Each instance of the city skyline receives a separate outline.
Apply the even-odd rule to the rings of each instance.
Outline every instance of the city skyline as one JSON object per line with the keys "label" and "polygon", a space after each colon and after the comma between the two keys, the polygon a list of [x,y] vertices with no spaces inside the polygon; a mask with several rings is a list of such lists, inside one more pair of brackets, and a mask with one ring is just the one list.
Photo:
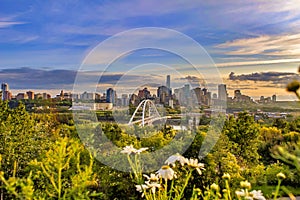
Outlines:
{"label": "city skyline", "polygon": [[[261,93],[272,95],[271,92],[278,94],[278,99],[295,100],[294,96],[285,91],[285,84],[294,79],[299,79],[297,68],[300,62],[300,50],[299,41],[300,17],[298,13],[300,6],[297,0],[279,1],[250,1],[250,0],[238,2],[230,0],[225,2],[216,1],[202,2],[189,1],[163,2],[155,0],[150,2],[142,1],[105,1],[88,3],[84,1],[53,2],[19,1],[2,1],[0,12],[0,81],[9,83],[12,87],[18,89],[47,90],[53,93],[59,92],[58,88],[71,91],[77,71],[84,59],[94,47],[108,38],[120,32],[143,27],[158,27],[171,29],[181,32],[199,43],[213,59],[231,96],[237,88],[254,97],[259,97]],[[189,65],[168,52],[149,50],[138,52],[116,61],[114,66],[138,66],[142,63],[160,62],[173,68],[178,66],[189,75]],[[155,82],[160,84],[166,81],[148,65],[142,69],[148,76],[138,73],[132,74],[132,79],[146,80],[155,77]],[[122,77],[125,72],[112,69],[105,74],[104,87],[112,87],[115,80]],[[190,51],[190,47],[183,44],[182,48]],[[162,43],[167,46],[171,44],[165,39]],[[141,35],[141,39],[147,40],[147,35]],[[97,69],[90,74],[99,75]],[[113,53],[107,49],[107,56]],[[196,76],[194,80],[203,78]],[[168,38],[168,34],[161,37]],[[131,38],[132,42],[137,38]],[[119,45],[125,45],[125,41]],[[160,9],[156,9],[159,4]],[[136,8],[133,12],[132,7]]]}
{"label": "city skyline", "polygon": [[[295,79],[299,81],[299,75],[296,73],[287,73],[268,72],[264,73],[259,73],[243,74],[239,75],[234,73],[228,74],[228,80],[224,80],[224,82],[219,84],[226,84],[228,92],[232,97],[234,94],[234,90],[240,89],[244,91],[250,96],[254,98],[259,98],[262,94],[266,94],[266,96],[272,96],[274,93],[278,95],[278,99],[283,100],[297,100],[294,96],[286,91],[285,87],[288,82]],[[72,71],[70,71],[71,76],[66,76],[66,74],[69,74],[67,70],[63,70],[62,76],[58,74],[61,72],[57,72],[57,77],[54,73],[50,73],[47,75],[47,79],[43,80],[42,81],[43,77],[37,78],[37,81],[29,78],[33,76],[29,72],[21,73],[23,77],[13,76],[11,72],[7,82],[6,79],[1,78],[1,71],[0,74],[0,81],[9,83],[13,92],[17,93],[21,92],[25,90],[34,90],[38,92],[42,92],[46,90],[53,96],[60,92],[61,89],[68,91],[72,91],[75,78],[75,73]],[[104,83],[102,83],[103,88],[115,87],[114,85],[122,75],[121,74],[109,75],[109,74],[104,76]],[[178,80],[177,88],[184,84],[184,82],[188,81],[193,84],[200,86],[206,83],[199,77],[187,75],[184,80]],[[154,80],[152,84],[148,84],[150,87],[154,85],[161,85],[166,84],[165,76],[161,76],[158,82]],[[52,84],[48,83],[52,76],[54,82],[61,76],[67,77],[65,79],[61,78],[61,82],[66,81],[66,83],[57,84],[58,88],[53,82]],[[217,93],[217,83],[215,83],[211,85],[213,92]],[[134,79],[137,77],[141,80],[148,79],[151,79],[151,76],[148,78],[145,76],[139,76],[137,75]],[[41,84],[35,83],[36,81],[45,82],[46,87],[41,87]],[[272,82],[278,87],[271,88],[272,85],[267,85]],[[259,81],[260,77],[262,77],[266,80],[262,81]],[[261,87],[260,89],[260,85],[266,85],[269,87]],[[60,81],[58,80],[56,83]]]}
{"label": "city skyline", "polygon": [[[155,88],[148,89],[147,87],[136,89],[134,93],[118,93],[118,91],[112,88],[108,88],[103,92],[97,92],[85,91],[80,94],[69,91],[60,90],[60,92],[52,95],[44,91],[35,93],[35,91],[30,90],[17,92],[17,95],[11,92],[10,88],[8,83],[1,83],[2,96],[2,100],[9,100],[14,99],[18,100],[25,99],[36,99],[40,98],[44,99],[57,98],[77,99],[90,100],[102,100],[103,102],[116,104],[115,103],[117,99],[123,99],[125,95],[127,98],[131,98],[133,94],[141,99],[149,99],[157,97],[161,99],[161,92],[166,93],[166,95],[171,97],[174,93],[177,98],[181,99],[178,95],[179,90],[183,90],[184,93],[186,86],[189,93],[192,92],[197,96],[199,95],[197,90],[201,90],[205,93],[209,92],[209,99],[214,100],[229,101],[233,101],[236,99],[241,97],[241,101],[265,102],[271,102],[277,101],[277,97],[275,93],[271,96],[262,94],[256,99],[250,96],[241,93],[242,90],[238,89],[234,90],[233,96],[229,95],[226,84],[221,84],[217,85],[217,92],[213,93],[206,88],[205,87],[201,88],[200,86],[193,87],[192,84],[186,84],[181,87],[172,89],[171,87],[171,76],[167,74],[166,79],[166,84]],[[166,101],[159,100],[161,101],[157,103],[162,103]],[[241,102],[238,99],[237,102]]]}

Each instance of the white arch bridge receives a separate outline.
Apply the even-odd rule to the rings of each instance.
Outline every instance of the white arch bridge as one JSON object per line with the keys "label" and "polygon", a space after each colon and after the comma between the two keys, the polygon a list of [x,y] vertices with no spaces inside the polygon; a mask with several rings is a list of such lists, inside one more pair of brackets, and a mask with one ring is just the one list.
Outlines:
{"label": "white arch bridge", "polygon": [[150,125],[155,121],[161,120],[165,120],[168,118],[170,118],[170,116],[160,116],[160,115],[155,105],[151,100],[147,99],[146,99],[141,102],[140,103],[135,110],[128,123],[128,125],[138,124],[142,126],[149,125]]}

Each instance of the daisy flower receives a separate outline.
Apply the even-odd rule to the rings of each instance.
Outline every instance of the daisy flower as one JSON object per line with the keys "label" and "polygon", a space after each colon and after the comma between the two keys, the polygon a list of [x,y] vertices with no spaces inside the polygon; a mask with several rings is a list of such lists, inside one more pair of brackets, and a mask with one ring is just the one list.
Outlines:
{"label": "daisy flower", "polygon": [[153,182],[155,183],[146,182],[148,188],[151,189],[151,190],[154,195],[156,191],[156,187],[158,189],[162,186],[158,183],[157,183]]}
{"label": "daisy flower", "polygon": [[244,190],[244,189],[239,190],[241,191],[236,190],[238,191],[235,191],[235,193],[239,198],[242,197],[246,196],[246,194]]}
{"label": "daisy flower", "polygon": [[151,173],[149,178],[149,176],[144,174],[143,176],[147,178],[148,180],[148,182],[158,182],[159,180],[159,179],[158,175]]}
{"label": "daisy flower", "polygon": [[130,155],[131,153],[135,153],[137,150],[132,146],[134,145],[129,145],[131,146],[125,146],[121,152],[121,153]]}
{"label": "daisy flower", "polygon": [[260,200],[266,200],[265,196],[264,198],[262,191],[261,193],[261,190],[254,190],[250,192],[250,196],[254,197],[253,198],[253,199]]}
{"label": "daisy flower", "polygon": [[143,193],[142,196],[143,198],[144,194],[144,191],[149,188],[147,185],[143,184],[141,185],[136,185],[136,190],[141,193]]}
{"label": "daisy flower", "polygon": [[203,174],[202,173],[201,170],[204,170],[204,164],[202,163],[198,163],[198,159],[194,159],[190,158],[191,159],[187,160],[187,165],[191,167],[196,169],[199,175]]}
{"label": "daisy flower", "polygon": [[176,153],[176,154],[169,157],[165,162],[165,164],[175,166],[176,161],[180,161],[179,162],[181,165],[182,166],[187,163],[187,159],[178,153]]}
{"label": "daisy flower", "polygon": [[147,148],[141,148],[137,150],[136,149],[134,153],[139,154],[142,152],[147,150],[149,148],[145,147]]}
{"label": "daisy flower", "polygon": [[169,180],[173,180],[171,179],[176,178],[176,175],[173,169],[171,168],[169,167],[171,166],[165,165],[161,167],[161,169],[156,172],[158,175],[160,177],[164,179],[165,179],[165,181]]}

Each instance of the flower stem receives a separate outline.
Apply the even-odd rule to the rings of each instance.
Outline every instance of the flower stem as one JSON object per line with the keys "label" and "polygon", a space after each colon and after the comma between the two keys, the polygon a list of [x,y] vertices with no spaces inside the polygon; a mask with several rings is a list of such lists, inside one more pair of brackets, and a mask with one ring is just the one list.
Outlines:
{"label": "flower stem", "polygon": [[299,100],[300,100],[300,96],[297,91],[294,91],[294,92]]}
{"label": "flower stem", "polygon": [[172,196],[173,189],[174,183],[174,178],[171,183],[170,192],[168,200],[169,199],[170,200]]}
{"label": "flower stem", "polygon": [[277,197],[279,193],[281,182],[283,180],[279,179],[278,182],[278,186],[277,184],[276,190],[274,196],[274,200],[277,200]]}
{"label": "flower stem", "polygon": [[128,161],[134,175],[134,177],[136,181],[137,184],[142,184],[140,183],[139,182],[137,176],[136,167],[132,161],[129,154],[127,156]]}
{"label": "flower stem", "polygon": [[168,190],[167,192],[168,186],[168,181],[169,180],[165,179],[165,195],[164,193],[165,197],[164,199],[167,199],[168,195],[167,194]]}
{"label": "flower stem", "polygon": [[229,184],[228,180],[225,180],[226,190],[227,190],[228,200],[232,200],[231,196],[230,192],[231,193]]}
{"label": "flower stem", "polygon": [[187,177],[183,186],[181,190],[180,195],[175,199],[180,199],[178,200],[182,199],[182,196],[186,187],[188,184],[190,178],[192,174],[192,170],[193,171],[192,169],[187,176]]}

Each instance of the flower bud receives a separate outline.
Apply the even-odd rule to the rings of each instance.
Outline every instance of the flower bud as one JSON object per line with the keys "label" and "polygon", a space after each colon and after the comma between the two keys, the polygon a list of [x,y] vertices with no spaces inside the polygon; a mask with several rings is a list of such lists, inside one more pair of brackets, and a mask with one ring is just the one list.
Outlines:
{"label": "flower bud", "polygon": [[300,85],[298,81],[295,80],[291,82],[287,85],[287,88],[286,86],[287,91],[292,92],[296,92],[300,87]]}
{"label": "flower bud", "polygon": [[247,180],[245,181],[241,181],[240,184],[242,188],[249,189],[251,188],[251,182],[250,184]]}
{"label": "flower bud", "polygon": [[218,191],[219,190],[219,186],[216,184],[214,183],[210,186],[212,190]]}
{"label": "flower bud", "polygon": [[276,175],[277,178],[282,180],[286,178],[285,174],[284,174],[281,172]]}
{"label": "flower bud", "polygon": [[221,177],[226,180],[230,180],[230,178],[231,178],[229,173],[223,173],[225,174]]}

